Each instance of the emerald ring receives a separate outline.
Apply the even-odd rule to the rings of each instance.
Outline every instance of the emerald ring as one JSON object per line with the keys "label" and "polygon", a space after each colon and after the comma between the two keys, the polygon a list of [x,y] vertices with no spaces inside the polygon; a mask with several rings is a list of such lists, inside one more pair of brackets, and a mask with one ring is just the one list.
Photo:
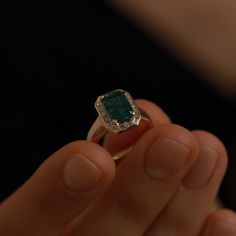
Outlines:
{"label": "emerald ring", "polygon": [[[109,132],[117,134],[121,133],[126,132],[132,128],[139,126],[141,122],[145,122],[148,126],[152,127],[152,123],[150,118],[145,111],[137,107],[136,103],[128,92],[120,89],[112,91],[98,97],[95,103],[95,107],[98,113],[98,117],[90,129],[88,133],[87,140],[92,141],[97,143],[101,141],[102,138]],[[132,147],[120,151],[113,156],[115,160],[119,159],[129,152]]]}

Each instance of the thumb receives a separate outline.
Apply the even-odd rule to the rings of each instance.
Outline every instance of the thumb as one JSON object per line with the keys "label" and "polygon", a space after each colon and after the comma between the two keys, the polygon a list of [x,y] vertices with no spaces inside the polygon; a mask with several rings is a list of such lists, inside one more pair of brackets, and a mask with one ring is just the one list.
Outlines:
{"label": "thumb", "polygon": [[49,236],[58,235],[70,221],[89,206],[103,191],[110,183],[115,173],[115,165],[111,157],[107,151],[100,146],[94,143],[83,141],[77,141],[66,146],[58,151],[42,164],[32,177],[18,190],[6,200],[2,204],[0,208],[0,235],[40,235]]}

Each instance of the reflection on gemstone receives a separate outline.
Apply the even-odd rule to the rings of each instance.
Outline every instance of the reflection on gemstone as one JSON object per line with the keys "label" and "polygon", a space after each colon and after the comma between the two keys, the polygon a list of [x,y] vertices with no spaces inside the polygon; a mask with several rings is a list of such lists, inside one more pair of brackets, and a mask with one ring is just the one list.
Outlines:
{"label": "reflection on gemstone", "polygon": [[103,103],[103,104],[110,119],[115,120],[119,123],[121,123],[129,120],[133,115],[134,110],[133,109],[125,95],[123,91],[121,90],[115,90],[104,95],[102,99]]}
{"label": "reflection on gemstone", "polygon": [[95,107],[100,117],[104,123],[104,126],[110,131],[115,133],[119,133],[131,128],[135,126],[138,126],[141,120],[141,114],[130,94],[124,90],[118,89],[98,97],[95,103]]}

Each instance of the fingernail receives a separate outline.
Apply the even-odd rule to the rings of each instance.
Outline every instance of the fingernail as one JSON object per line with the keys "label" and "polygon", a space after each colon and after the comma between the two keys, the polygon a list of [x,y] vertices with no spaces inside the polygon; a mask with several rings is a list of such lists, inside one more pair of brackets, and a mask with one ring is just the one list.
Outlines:
{"label": "fingernail", "polygon": [[158,138],[151,147],[148,152],[145,161],[145,168],[148,176],[152,179],[162,180],[166,179],[170,177],[174,174],[183,166],[187,159],[190,154],[191,151],[189,147],[175,140],[173,140],[169,138]]}
{"label": "fingernail", "polygon": [[65,165],[64,172],[64,182],[67,187],[75,191],[82,191],[87,190],[93,187],[98,183],[101,178],[102,174],[101,172],[95,164],[90,161],[86,158],[78,155],[73,157],[69,159]]}
{"label": "fingernail", "polygon": [[183,185],[188,188],[190,189],[194,189],[201,188],[209,179],[215,167],[218,156],[217,152],[212,149],[213,148],[207,147],[205,147],[200,149],[199,155],[198,159],[190,171],[184,179],[183,181]]}

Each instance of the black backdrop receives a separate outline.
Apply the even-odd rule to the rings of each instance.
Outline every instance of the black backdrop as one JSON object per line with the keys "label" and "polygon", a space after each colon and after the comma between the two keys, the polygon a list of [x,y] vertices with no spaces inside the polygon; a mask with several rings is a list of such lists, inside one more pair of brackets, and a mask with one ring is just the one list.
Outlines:
{"label": "black backdrop", "polygon": [[0,200],[4,199],[26,180],[40,164],[53,152],[66,143],[86,137],[86,133],[96,116],[93,104],[97,96],[113,89],[120,88],[128,90],[136,98],[144,98],[152,100],[162,107],[170,116],[174,122],[185,126],[190,129],[206,129],[217,135],[224,141],[230,152],[230,167],[224,182],[221,192],[222,199],[226,206],[236,209],[234,182],[234,168],[236,164],[234,158],[235,118],[235,104],[224,99],[216,92],[201,78],[174,57],[159,43],[152,40],[144,32],[101,2],[80,3],[79,7],[67,5],[56,6],[31,6],[30,11],[26,10],[10,9],[5,27],[6,31],[2,34],[4,42],[0,54],[1,62],[0,69],[0,143],[1,157],[0,171],[1,183]]}

